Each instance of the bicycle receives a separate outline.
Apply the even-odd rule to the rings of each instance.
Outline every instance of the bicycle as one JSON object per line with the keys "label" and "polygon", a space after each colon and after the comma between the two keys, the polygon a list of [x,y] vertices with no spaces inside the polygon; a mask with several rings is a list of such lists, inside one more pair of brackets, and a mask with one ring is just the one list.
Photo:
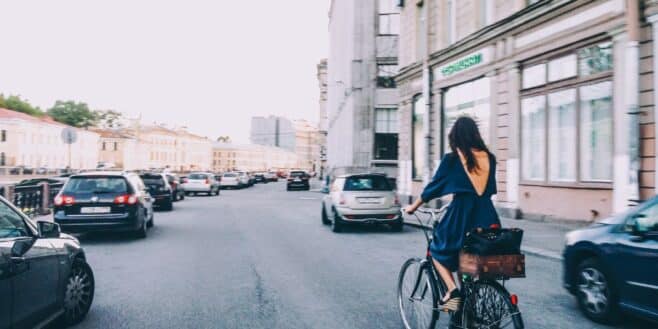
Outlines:
{"label": "bicycle", "polygon": [[[460,274],[463,303],[461,309],[457,312],[450,312],[450,328],[479,329],[491,329],[506,328],[513,324],[513,329],[523,329],[524,325],[521,314],[518,309],[517,305],[518,298],[514,295],[510,295],[504,286],[505,281],[510,278],[501,277],[493,278],[476,278],[464,273]],[[443,297],[447,290],[433,264],[429,248],[433,238],[423,229],[427,242],[427,251],[424,259],[416,258],[410,258],[402,266],[398,280],[398,305],[401,318],[406,329],[434,328],[443,311],[438,303]],[[442,218],[442,214],[446,211],[447,205],[438,210],[423,208],[417,210],[414,215],[422,228],[431,223],[433,228]],[[426,224],[422,222],[417,213],[429,214],[430,218]]]}

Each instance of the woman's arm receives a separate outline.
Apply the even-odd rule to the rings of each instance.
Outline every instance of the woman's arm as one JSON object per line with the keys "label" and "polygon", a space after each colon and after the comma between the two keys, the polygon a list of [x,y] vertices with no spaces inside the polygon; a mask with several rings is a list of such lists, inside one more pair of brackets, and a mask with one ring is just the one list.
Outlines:
{"label": "woman's arm", "polygon": [[405,207],[405,212],[408,214],[412,214],[423,204],[423,200],[421,198],[417,198],[416,201],[409,205]]}

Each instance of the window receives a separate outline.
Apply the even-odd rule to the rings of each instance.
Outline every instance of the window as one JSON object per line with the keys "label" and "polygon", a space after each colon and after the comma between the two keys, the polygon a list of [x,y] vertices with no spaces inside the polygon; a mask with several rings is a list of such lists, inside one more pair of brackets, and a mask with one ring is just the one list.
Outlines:
{"label": "window", "polygon": [[397,160],[398,156],[398,128],[397,109],[393,108],[377,108],[375,111],[375,160]]}
{"label": "window", "polygon": [[1,152],[0,155],[0,166],[5,166],[6,164],[6,157],[5,152]]}
{"label": "window", "polygon": [[118,150],[118,144],[119,143],[115,142],[113,144],[113,150],[116,151]]}
{"label": "window", "polygon": [[491,80],[486,77],[478,79],[452,87],[446,90],[444,96],[444,118],[443,123],[444,139],[443,137],[444,145],[443,146],[444,150],[449,150],[448,135],[454,122],[461,116],[468,116],[475,120],[478,126],[481,135],[484,141],[488,144],[490,139],[490,88]]}
{"label": "window", "polygon": [[391,191],[392,189],[386,177],[382,175],[383,176],[360,176],[348,177],[345,181],[343,191]]}
{"label": "window", "polygon": [[0,142],[6,142],[6,130],[1,130],[0,133]]}
{"label": "window", "polygon": [[538,96],[529,98],[523,99],[521,103],[522,119],[522,159],[523,157],[522,168],[523,178],[527,180],[543,180],[545,169],[545,102],[545,96]]}
{"label": "window", "polygon": [[426,109],[426,105],[423,96],[416,96],[413,103],[412,116],[412,177],[415,179],[421,179],[424,172],[424,142],[424,117]]}
{"label": "window", "polygon": [[654,201],[653,203],[629,217],[626,223],[624,230],[627,232],[639,232],[643,233],[654,232],[658,232],[658,203]]}
{"label": "window", "polygon": [[395,88],[396,84],[394,78],[398,70],[398,66],[394,64],[377,64],[377,88]]}
{"label": "window", "polygon": [[495,1],[487,0],[479,0],[478,8],[479,14],[479,27],[484,27],[492,24],[493,20],[493,10],[494,12]]}
{"label": "window", "polygon": [[102,150],[105,151],[106,149],[106,142],[102,142]]}
{"label": "window", "polygon": [[551,59],[538,64],[526,67],[522,72],[523,82],[521,105],[521,167],[523,180],[561,184],[608,183],[612,181],[613,134],[612,61],[609,42],[603,42],[596,45],[576,50],[570,54]]}
{"label": "window", "polygon": [[30,236],[28,228],[22,217],[5,203],[0,200],[0,239],[20,237]]}
{"label": "window", "polygon": [[379,15],[378,26],[378,31],[379,35],[399,35],[399,14],[398,9],[395,5],[393,0],[379,0],[379,6],[378,11]]}

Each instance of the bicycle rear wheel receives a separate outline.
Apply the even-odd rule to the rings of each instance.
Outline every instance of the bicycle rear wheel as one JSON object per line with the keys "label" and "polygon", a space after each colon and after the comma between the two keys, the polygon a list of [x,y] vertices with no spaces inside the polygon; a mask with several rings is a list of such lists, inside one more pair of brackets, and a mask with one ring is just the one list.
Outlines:
{"label": "bicycle rear wheel", "polygon": [[438,292],[435,280],[431,271],[431,267],[428,267],[426,262],[413,258],[406,261],[403,265],[400,272],[398,282],[398,304],[401,318],[406,329],[418,329],[422,328],[433,329],[439,316],[439,312],[436,310],[438,298]]}
{"label": "bicycle rear wheel", "polygon": [[497,282],[492,280],[482,280],[467,284],[466,299],[463,306],[462,320],[463,328],[468,329],[493,329],[506,328],[523,329],[524,326],[522,318],[517,306],[512,303],[511,298],[507,290]]}

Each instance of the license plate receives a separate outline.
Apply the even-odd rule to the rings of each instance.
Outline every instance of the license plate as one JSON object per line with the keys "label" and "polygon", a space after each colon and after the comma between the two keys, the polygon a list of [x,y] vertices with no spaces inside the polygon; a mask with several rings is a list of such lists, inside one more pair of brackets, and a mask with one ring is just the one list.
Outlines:
{"label": "license plate", "polygon": [[81,214],[93,214],[106,213],[110,213],[110,207],[84,207],[80,209]]}
{"label": "license plate", "polygon": [[293,180],[295,181],[293,182],[301,182],[301,179],[297,178]]}
{"label": "license plate", "polygon": [[381,198],[358,198],[359,203],[364,204],[377,204],[381,203]]}

